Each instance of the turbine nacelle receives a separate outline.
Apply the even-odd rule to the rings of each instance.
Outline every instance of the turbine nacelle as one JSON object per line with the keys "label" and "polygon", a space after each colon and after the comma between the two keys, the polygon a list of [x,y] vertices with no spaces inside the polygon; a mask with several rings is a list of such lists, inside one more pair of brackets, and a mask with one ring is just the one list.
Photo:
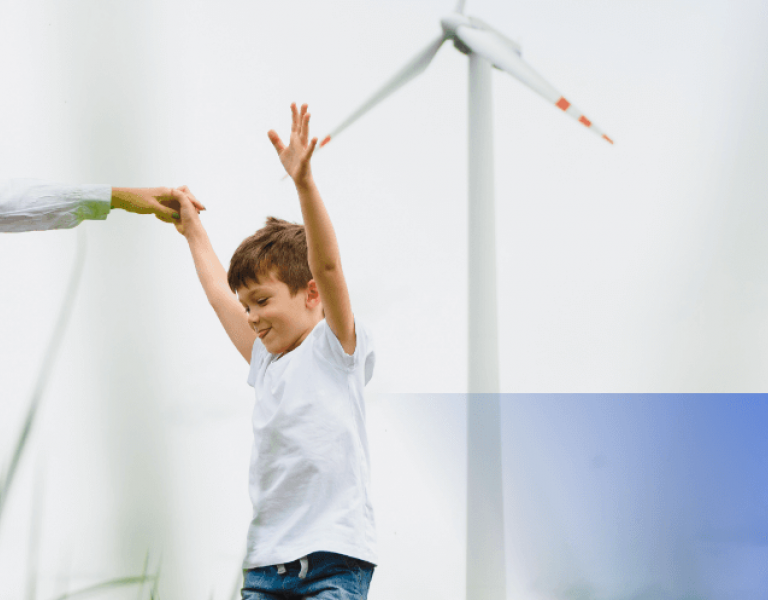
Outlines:
{"label": "turbine nacelle", "polygon": [[506,36],[483,21],[477,18],[457,13],[453,13],[441,19],[441,25],[445,39],[452,40],[456,49],[467,55],[473,51],[462,40],[462,35],[458,28],[463,27],[479,30],[491,33],[508,49],[514,51],[519,57],[521,54],[521,49],[520,45],[506,37]]}
{"label": "turbine nacelle", "polygon": [[460,26],[474,27],[469,17],[458,13],[453,13],[441,19],[441,25],[445,38],[448,39],[454,40],[458,39],[457,31]]}
{"label": "turbine nacelle", "polygon": [[457,50],[466,55],[471,54],[471,49],[462,42],[458,31],[459,27],[467,27],[471,28],[475,27],[469,17],[463,15],[458,13],[454,13],[441,19],[441,25],[444,35],[444,39],[452,41]]}

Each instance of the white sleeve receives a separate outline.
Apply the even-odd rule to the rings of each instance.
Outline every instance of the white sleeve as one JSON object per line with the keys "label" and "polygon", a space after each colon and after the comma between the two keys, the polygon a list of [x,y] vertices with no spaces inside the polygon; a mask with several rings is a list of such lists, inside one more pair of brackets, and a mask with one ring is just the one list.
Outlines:
{"label": "white sleeve", "polygon": [[260,339],[257,337],[254,341],[248,375],[247,382],[251,387],[255,387],[259,370],[264,360],[270,355]]}
{"label": "white sleeve", "polygon": [[318,329],[319,342],[317,346],[320,355],[336,367],[350,372],[361,367],[364,369],[364,384],[368,383],[372,376],[376,358],[372,339],[366,327],[355,318],[356,345],[354,353],[350,355],[345,352],[340,342],[325,320]]}
{"label": "white sleeve", "polygon": [[85,219],[105,220],[111,209],[111,186],[98,184],[69,185],[33,179],[0,180],[0,232],[15,232],[73,228]]}

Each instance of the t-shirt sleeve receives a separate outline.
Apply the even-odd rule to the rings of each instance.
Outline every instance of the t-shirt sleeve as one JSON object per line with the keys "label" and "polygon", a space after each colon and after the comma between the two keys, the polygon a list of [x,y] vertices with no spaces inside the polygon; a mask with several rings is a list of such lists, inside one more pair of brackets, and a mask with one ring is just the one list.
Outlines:
{"label": "t-shirt sleeve", "polygon": [[253,345],[247,382],[251,387],[255,387],[258,372],[263,362],[268,356],[269,354],[265,347],[259,338],[256,338]]}
{"label": "t-shirt sleeve", "polygon": [[69,185],[33,179],[13,179],[0,181],[0,232],[15,232],[73,228],[85,219],[105,220],[111,209],[111,186],[97,184]]}
{"label": "t-shirt sleeve", "polygon": [[372,377],[375,364],[375,352],[372,339],[366,327],[356,319],[355,323],[356,345],[354,353],[350,355],[345,352],[340,342],[325,320],[320,325],[318,345],[322,355],[335,367],[348,371],[353,371],[358,368],[364,368],[365,384],[369,382]]}

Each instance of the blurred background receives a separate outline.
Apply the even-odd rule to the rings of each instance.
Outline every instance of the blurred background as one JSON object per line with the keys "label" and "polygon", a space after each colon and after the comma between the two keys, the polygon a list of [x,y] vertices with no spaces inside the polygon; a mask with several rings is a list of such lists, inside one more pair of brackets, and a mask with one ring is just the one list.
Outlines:
{"label": "blurred background", "polygon": [[[493,72],[504,484],[508,598],[540,599],[764,599],[768,584],[768,450],[760,428],[768,421],[768,400],[758,394],[768,387],[767,171],[768,5],[765,1],[468,0],[465,10],[522,44],[524,58],[617,143],[609,146],[505,73]],[[161,598],[230,598],[236,587],[251,509],[246,489],[253,390],[246,384],[247,366],[228,340],[201,291],[184,237],[157,219],[114,210],[104,222],[85,222],[74,230],[0,234],[0,474],[10,460],[75,261],[78,234],[87,236],[87,254],[76,303],[0,525],[0,598],[53,598],[106,580],[160,570]],[[188,185],[208,209],[201,217],[224,267],[240,241],[262,226],[268,214],[300,221],[299,205],[265,132],[290,130],[290,102],[309,102],[313,132],[321,138],[439,33],[439,19],[454,8],[454,0],[338,0],[275,2],[3,0],[0,11],[0,176],[119,186]],[[447,43],[427,71],[334,140],[313,158],[315,176],[336,228],[355,313],[375,333],[377,370],[366,392],[380,558],[370,599],[464,598],[467,341],[467,59]],[[101,598],[149,598],[147,585],[109,589]]]}

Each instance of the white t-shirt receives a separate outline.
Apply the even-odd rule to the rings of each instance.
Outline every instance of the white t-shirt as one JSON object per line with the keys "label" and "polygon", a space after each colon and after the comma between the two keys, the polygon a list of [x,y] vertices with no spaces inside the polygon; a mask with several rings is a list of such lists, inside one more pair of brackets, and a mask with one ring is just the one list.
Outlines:
{"label": "white t-shirt", "polygon": [[112,190],[111,186],[98,184],[70,185],[34,179],[0,180],[0,232],[15,232],[73,228],[85,219],[105,220],[110,211]]}
{"label": "white t-shirt", "polygon": [[247,541],[247,553],[242,568],[247,569],[290,562],[316,551],[334,552],[377,564],[375,526],[370,496],[370,462],[365,422],[364,387],[371,378],[375,361],[373,345],[365,328],[356,322],[356,347],[353,355],[347,355],[326,321],[321,320],[298,348],[279,358],[268,352],[259,338],[253,346],[248,383],[255,388],[256,398],[252,419],[254,434],[250,471],[250,494],[254,509]]}

